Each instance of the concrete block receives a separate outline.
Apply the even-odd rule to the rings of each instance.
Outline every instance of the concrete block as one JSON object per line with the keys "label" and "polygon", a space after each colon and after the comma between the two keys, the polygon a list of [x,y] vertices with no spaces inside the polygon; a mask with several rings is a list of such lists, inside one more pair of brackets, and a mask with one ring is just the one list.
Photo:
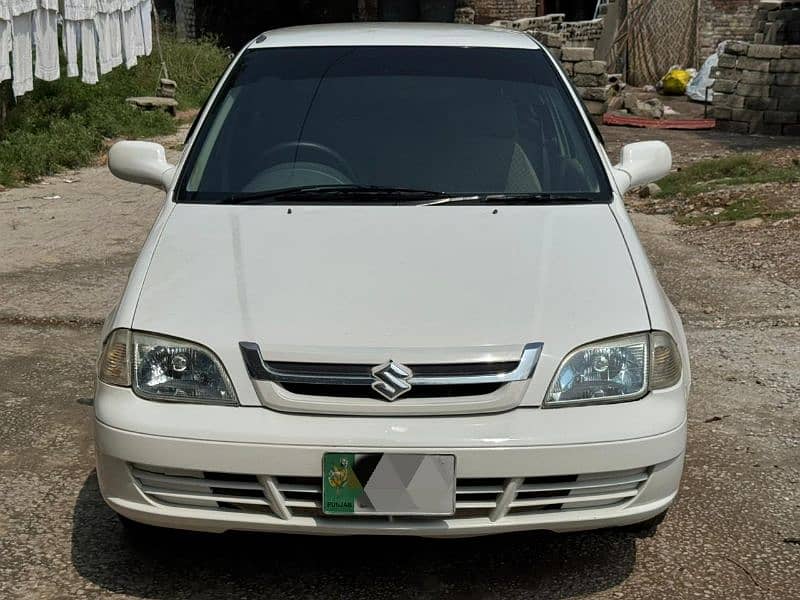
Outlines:
{"label": "concrete block", "polygon": [[564,61],[576,62],[587,61],[593,61],[595,57],[595,52],[594,48],[571,47],[563,48],[562,57]]}
{"label": "concrete block", "polygon": [[789,98],[797,96],[800,92],[796,87],[792,86],[785,87],[781,86],[776,86],[774,85],[770,87],[770,97],[777,98]]}
{"label": "concrete block", "polygon": [[719,106],[719,107],[732,109],[737,108],[744,108],[745,97],[731,94],[714,94],[714,98],[713,102],[714,106]]}
{"label": "concrete block", "polygon": [[[782,86],[800,86],[800,73],[779,73],[774,75],[774,84]],[[800,94],[800,90],[798,90],[799,95]]]}
{"label": "concrete block", "polygon": [[602,87],[577,87],[580,98],[586,100],[605,102],[611,94],[611,86],[606,86]]}
{"label": "concrete block", "polygon": [[774,59],[770,61],[770,66],[769,70],[774,73],[796,73],[800,72],[800,59]]}
{"label": "concrete block", "polygon": [[777,102],[777,106],[772,108],[776,108],[781,111],[800,111],[800,93],[795,97],[775,99]]}
{"label": "concrete block", "polygon": [[749,124],[744,122],[740,122],[727,120],[718,120],[715,127],[719,130],[730,132],[732,133],[747,134],[749,133]]}
{"label": "concrete block", "polygon": [[770,85],[763,85],[743,83],[739,83],[736,88],[736,94],[740,96],[770,97],[771,93]]}
{"label": "concrete block", "polygon": [[718,68],[735,68],[737,61],[737,57],[733,55],[724,54],[719,57]]}
{"label": "concrete block", "polygon": [[605,114],[607,106],[605,102],[593,101],[588,100],[583,102],[590,114],[595,116]]}
{"label": "concrete block", "polygon": [[776,98],[754,97],[746,97],[745,99],[744,108],[763,111],[766,110],[773,110],[779,108],[779,100]]}
{"label": "concrete block", "polygon": [[547,32],[537,32],[536,38],[544,45],[550,48],[560,48],[563,46],[564,40],[563,36],[555,33]]}
{"label": "concrete block", "polygon": [[737,69],[731,68],[719,68],[712,72],[712,76],[717,79],[725,79],[738,81],[741,77],[741,71]]}
{"label": "concrete block", "polygon": [[723,79],[715,79],[713,86],[713,91],[721,93],[733,93],[736,89],[738,82],[733,80]]}
{"label": "concrete block", "polygon": [[774,78],[774,74],[765,72],[742,70],[738,78],[740,82],[752,84],[758,84],[763,85],[772,83]]}
{"label": "concrete block", "polygon": [[608,83],[608,78],[604,75],[577,74],[573,79],[574,84],[579,87],[597,87],[605,85]]}
{"label": "concrete block", "polygon": [[782,54],[782,47],[777,45],[757,44],[752,44],[748,46],[747,55],[749,57],[765,59],[781,58]]}
{"label": "concrete block", "polygon": [[712,106],[709,110],[709,116],[716,119],[721,120],[730,120],[732,115],[732,109],[724,108],[716,106]]}
{"label": "concrete block", "polygon": [[750,129],[749,133],[768,135],[781,135],[784,125],[772,123],[767,123],[763,121],[759,121],[750,123]]}
{"label": "concrete block", "polygon": [[782,47],[782,58],[793,59],[800,59],[800,45],[788,45]]}
{"label": "concrete block", "polygon": [[798,122],[798,112],[794,111],[764,111],[764,121],[767,123],[792,124]]}
{"label": "concrete block", "polygon": [[782,129],[782,135],[793,136],[800,136],[800,125],[791,124],[789,125],[784,125]]}
{"label": "concrete block", "polygon": [[575,62],[574,69],[575,74],[589,74],[598,75],[606,73],[606,63],[603,61],[597,61],[594,60],[590,61]]}
{"label": "concrete block", "polygon": [[765,72],[769,72],[771,69],[771,62],[781,61],[783,59],[773,59],[773,60],[748,57],[743,56],[737,59],[737,68],[754,71]]}
{"label": "concrete block", "polygon": [[762,111],[746,109],[731,109],[731,120],[751,123],[763,121],[763,115],[766,114]]}
{"label": "concrete block", "polygon": [[747,42],[737,41],[733,41],[726,45],[725,52],[726,54],[737,55],[746,55],[748,50],[749,45]]}

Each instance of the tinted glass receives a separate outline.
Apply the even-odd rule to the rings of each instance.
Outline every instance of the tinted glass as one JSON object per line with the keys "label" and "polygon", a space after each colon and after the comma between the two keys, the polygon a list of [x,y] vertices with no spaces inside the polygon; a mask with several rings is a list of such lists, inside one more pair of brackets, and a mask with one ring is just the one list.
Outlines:
{"label": "tinted glass", "polygon": [[577,108],[542,50],[439,47],[357,47],[305,47],[254,50],[244,55],[199,132],[180,185],[179,202],[215,202],[234,195],[305,186],[358,185],[432,190],[450,194],[521,193],[572,194],[598,201],[609,201],[610,192],[599,158]]}

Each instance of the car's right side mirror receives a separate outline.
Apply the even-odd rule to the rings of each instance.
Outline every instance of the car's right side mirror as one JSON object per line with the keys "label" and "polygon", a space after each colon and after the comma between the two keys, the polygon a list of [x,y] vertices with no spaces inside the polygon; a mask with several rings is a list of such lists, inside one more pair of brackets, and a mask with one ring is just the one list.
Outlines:
{"label": "car's right side mirror", "polygon": [[111,147],[108,157],[108,165],[111,172],[118,178],[135,183],[153,186],[168,191],[175,173],[175,166],[167,161],[165,148],[157,143],[138,141],[119,141]]}
{"label": "car's right side mirror", "polygon": [[623,195],[628,189],[657,181],[669,173],[672,166],[672,156],[670,148],[662,141],[645,141],[626,145],[622,148],[620,156],[620,163],[614,166],[614,176],[620,192]]}

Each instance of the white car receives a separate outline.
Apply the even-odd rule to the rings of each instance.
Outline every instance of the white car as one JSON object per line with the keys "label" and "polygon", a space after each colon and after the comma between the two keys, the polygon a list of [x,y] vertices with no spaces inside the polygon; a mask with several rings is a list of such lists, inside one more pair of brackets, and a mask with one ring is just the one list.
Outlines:
{"label": "white car", "polygon": [[168,163],[161,145],[121,141],[110,150],[109,167],[120,178],[165,189],[167,198],[119,302],[105,323],[94,406],[98,477],[104,499],[126,522],[203,531],[247,530],[300,533],[464,536],[537,529],[560,531],[627,525],[658,519],[676,498],[683,466],[690,373],[682,322],[657,281],[623,206],[623,192],[664,176],[671,168],[671,151],[660,141],[630,144],[613,167],[595,128],[558,63],[534,39],[520,32],[482,27],[423,24],[354,24],[294,28],[267,32],[250,43],[230,65],[195,124],[177,167]]}

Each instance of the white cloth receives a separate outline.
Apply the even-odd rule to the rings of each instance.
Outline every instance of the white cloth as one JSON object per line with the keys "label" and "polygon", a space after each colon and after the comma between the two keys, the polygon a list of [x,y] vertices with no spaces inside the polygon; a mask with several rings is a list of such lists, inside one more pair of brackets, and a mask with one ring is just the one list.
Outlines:
{"label": "white cloth", "polygon": [[93,20],[80,20],[81,29],[80,42],[82,53],[82,82],[89,84],[96,84],[99,79],[98,75],[97,54],[96,34]]}
{"label": "white cloth", "polygon": [[63,51],[67,60],[67,77],[77,77],[79,74],[78,59],[78,50],[80,46],[80,28],[81,26],[79,21],[65,20],[63,24],[62,40],[63,44]]}
{"label": "white cloth", "polygon": [[152,51],[152,0],[145,0],[139,4],[140,17],[142,22],[143,44],[143,55],[150,55]]}
{"label": "white cloth", "polygon": [[63,16],[66,21],[82,21],[94,18],[98,11],[97,0],[63,0]]}
{"label": "white cloth", "polygon": [[138,54],[137,49],[140,44],[137,40],[137,33],[141,35],[141,24],[138,9],[133,9],[122,12],[122,48],[126,67],[131,68],[138,63]]}
{"label": "white cloth", "polygon": [[12,25],[10,20],[0,19],[0,82],[10,79],[12,76],[12,72],[10,59],[12,46]]}
{"label": "white cloth", "polygon": [[38,0],[6,0],[8,9],[10,12],[11,16],[20,16],[26,13],[34,12],[39,5]]}
{"label": "white cloth", "polygon": [[105,74],[115,67],[123,63],[120,16],[120,10],[112,13],[99,13],[95,16],[94,20],[98,43],[98,52],[100,67],[100,73]]}
{"label": "white cloth", "polygon": [[13,39],[12,50],[12,70],[13,80],[12,87],[14,96],[20,96],[32,90],[33,86],[33,25],[32,12],[27,12],[12,17],[12,35]]}
{"label": "white cloth", "polygon": [[48,81],[58,80],[60,73],[58,39],[58,12],[47,8],[39,8],[33,13],[34,31],[34,39],[36,50],[35,69],[34,73],[37,78]]}

